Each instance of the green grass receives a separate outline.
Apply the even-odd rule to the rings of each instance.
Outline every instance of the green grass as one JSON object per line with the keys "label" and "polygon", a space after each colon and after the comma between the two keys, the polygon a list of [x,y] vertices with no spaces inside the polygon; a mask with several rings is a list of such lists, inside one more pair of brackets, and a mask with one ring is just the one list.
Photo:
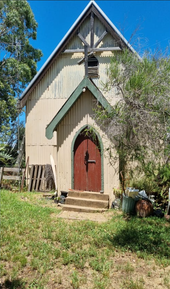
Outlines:
{"label": "green grass", "polygon": [[155,217],[141,219],[134,217],[129,221],[124,223],[117,228],[116,233],[110,234],[109,239],[113,246],[119,247],[123,250],[129,250],[136,253],[141,257],[146,255],[152,257],[150,256],[154,256],[159,261],[164,263],[170,259],[170,226],[165,226],[166,221],[163,219],[159,219]]}
{"label": "green grass", "polygon": [[[1,277],[5,282],[9,283],[7,288],[48,288],[49,280],[54,280],[44,276],[53,276],[55,269],[64,270],[68,270],[70,283],[68,288],[81,288],[82,283],[87,281],[87,277],[82,271],[87,269],[91,270],[93,281],[93,288],[109,288],[110,281],[109,272],[113,269],[115,265],[113,261],[116,252],[132,252],[139,258],[146,260],[153,259],[158,264],[165,267],[170,264],[170,223],[163,219],[153,218],[140,219],[135,217],[126,220],[123,215],[117,214],[113,216],[112,220],[101,224],[90,221],[77,221],[69,222],[65,220],[53,217],[61,211],[56,208],[47,206],[47,201],[41,198],[41,193],[36,199],[37,194],[33,193],[13,193],[2,190],[0,194],[1,226]],[[128,279],[127,284],[123,283],[125,288],[143,288],[143,283]],[[133,274],[134,268],[130,263],[126,263],[122,270],[126,274]],[[59,285],[64,278],[61,273],[57,279]],[[169,279],[164,281],[169,285]],[[71,273],[73,267],[75,271]]]}

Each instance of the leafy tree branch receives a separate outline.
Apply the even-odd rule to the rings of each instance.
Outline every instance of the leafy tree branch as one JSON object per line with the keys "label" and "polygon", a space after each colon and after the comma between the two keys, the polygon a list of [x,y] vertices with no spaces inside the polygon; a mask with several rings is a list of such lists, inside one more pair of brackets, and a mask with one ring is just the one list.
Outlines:
{"label": "leafy tree branch", "polygon": [[1,142],[6,141],[6,137],[11,134],[10,128],[17,116],[16,98],[36,74],[37,63],[40,59],[43,53],[38,49],[34,48],[30,43],[30,39],[36,40],[37,30],[38,25],[34,18],[33,13],[27,1],[25,0],[2,0],[0,3],[0,74],[0,136]]}

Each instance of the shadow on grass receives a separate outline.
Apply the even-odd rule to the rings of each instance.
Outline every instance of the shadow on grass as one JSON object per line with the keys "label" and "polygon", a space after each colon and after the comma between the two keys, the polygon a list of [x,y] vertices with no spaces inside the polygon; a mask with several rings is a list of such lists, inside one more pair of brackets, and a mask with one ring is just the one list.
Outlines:
{"label": "shadow on grass", "polygon": [[26,289],[25,284],[21,279],[15,279],[11,281],[10,280],[6,280],[4,283],[0,284],[0,289]]}
{"label": "shadow on grass", "polygon": [[117,231],[113,236],[109,236],[109,241],[115,246],[121,248],[125,250],[130,250],[133,252],[142,252],[163,258],[170,259],[170,226],[166,226],[162,221],[157,221],[157,219],[140,219],[135,217],[125,222],[124,226],[120,227]]}

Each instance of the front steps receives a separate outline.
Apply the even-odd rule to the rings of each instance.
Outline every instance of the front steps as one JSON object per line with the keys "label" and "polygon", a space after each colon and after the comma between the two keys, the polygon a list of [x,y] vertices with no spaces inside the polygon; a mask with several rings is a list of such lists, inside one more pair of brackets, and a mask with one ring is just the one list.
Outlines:
{"label": "front steps", "polygon": [[65,204],[60,204],[61,207],[66,211],[86,212],[101,212],[106,211],[109,207],[109,195],[103,194],[104,193],[92,192],[83,191],[73,190],[69,190],[68,195],[65,200]]}

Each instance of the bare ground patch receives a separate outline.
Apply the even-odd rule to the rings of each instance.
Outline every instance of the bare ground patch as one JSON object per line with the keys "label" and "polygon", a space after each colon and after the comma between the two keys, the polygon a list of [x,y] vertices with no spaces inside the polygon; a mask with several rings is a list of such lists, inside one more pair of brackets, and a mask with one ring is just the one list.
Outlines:
{"label": "bare ground patch", "polygon": [[[165,289],[170,288],[170,266],[163,268],[156,265],[154,261],[146,261],[137,258],[135,254],[125,253],[124,254],[117,252],[113,258],[110,258],[113,264],[109,274],[107,271],[107,281],[104,285],[105,280],[104,271],[102,275],[98,272],[95,271],[90,268],[88,262],[85,266],[83,270],[77,270],[72,265],[64,266],[59,263],[55,263],[53,268],[47,271],[45,275],[41,274],[36,270],[32,270],[32,267],[27,266],[19,272],[17,279],[8,279],[8,275],[13,266],[17,265],[6,263],[7,274],[0,279],[0,289],[11,288],[28,288],[67,289],[78,288],[82,289],[105,288],[121,289],[128,288],[144,288]],[[42,286],[44,282],[46,285]]]}

